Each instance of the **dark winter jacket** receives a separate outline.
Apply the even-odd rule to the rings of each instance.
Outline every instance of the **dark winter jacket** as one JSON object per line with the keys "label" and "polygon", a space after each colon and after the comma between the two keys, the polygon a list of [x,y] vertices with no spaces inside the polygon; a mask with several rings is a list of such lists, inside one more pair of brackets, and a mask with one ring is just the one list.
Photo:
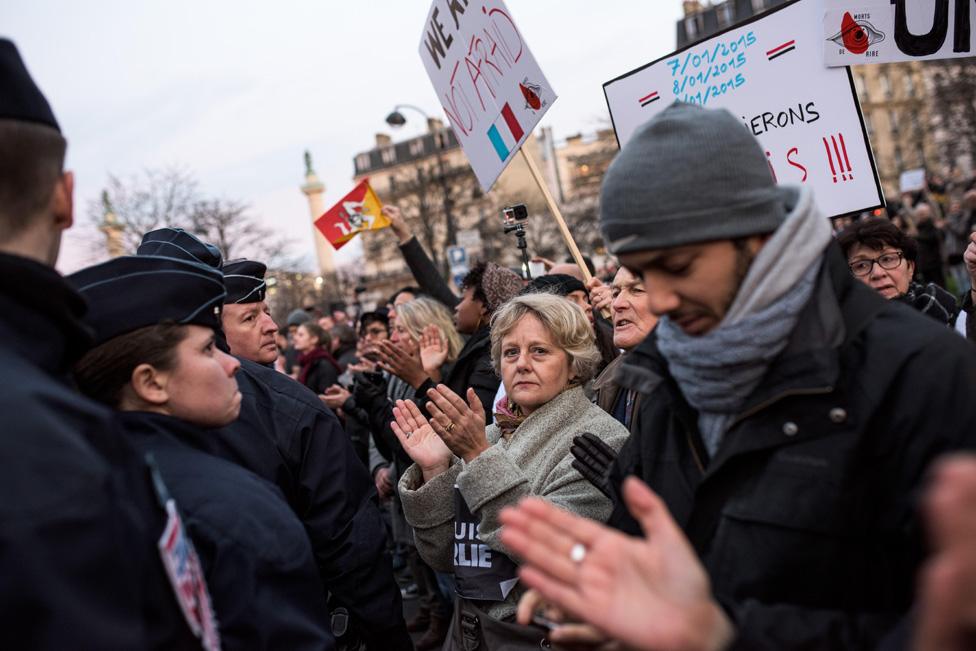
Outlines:
{"label": "dark winter jacket", "polygon": [[[617,489],[625,475],[636,474],[661,496],[696,549],[710,576],[713,592],[738,629],[737,649],[870,649],[909,609],[924,547],[915,505],[928,466],[941,452],[974,446],[976,431],[976,353],[963,338],[908,307],[882,298],[851,276],[837,245],[830,246],[812,299],[804,309],[789,342],[733,422],[714,458],[709,459],[699,436],[696,413],[685,401],[659,351],[654,333],[626,358],[620,384],[643,392],[640,431],[623,447],[610,476]],[[638,530],[618,496],[611,524],[636,534]]]}
{"label": "dark winter jacket", "polygon": [[595,403],[602,409],[613,416],[626,425],[631,433],[638,431],[640,419],[633,417],[640,412],[641,394],[634,391],[634,398],[627,414],[626,391],[621,389],[617,377],[627,355],[623,354],[612,360],[594,381],[592,388],[595,394]]}
{"label": "dark winter jacket", "polygon": [[77,394],[66,382],[68,371],[90,345],[90,336],[80,322],[85,302],[53,269],[26,258],[0,254],[0,453],[0,649],[201,649],[179,609],[156,547],[165,527],[165,513],[154,495],[148,467],[112,424],[110,412]]}
{"label": "dark winter jacket", "polygon": [[338,378],[341,372],[335,359],[324,349],[319,348],[304,354],[299,359],[301,366],[299,380],[314,393],[318,395],[323,394],[329,388],[338,382]]}
{"label": "dark winter jacket", "polygon": [[457,305],[460,299],[451,291],[448,285],[440,274],[416,237],[413,237],[405,243],[400,245],[400,250],[418,285],[422,290],[451,309]]}
{"label": "dark winter jacket", "polygon": [[393,578],[391,561],[385,549],[386,534],[377,505],[374,484],[334,414],[311,391],[285,375],[243,358],[236,378],[243,397],[239,419],[214,433],[213,452],[237,463],[278,486],[308,533],[324,588],[331,594],[330,604],[347,608],[361,633],[366,636],[371,651],[411,649],[403,618],[401,594]]}
{"label": "dark winter jacket", "polygon": [[222,645],[226,649],[335,649],[325,597],[308,540],[299,521],[288,507],[277,488],[238,465],[208,453],[210,433],[170,416],[143,412],[122,412],[117,415],[126,435],[139,450],[152,455],[167,486],[178,504],[204,570],[218,621]]}

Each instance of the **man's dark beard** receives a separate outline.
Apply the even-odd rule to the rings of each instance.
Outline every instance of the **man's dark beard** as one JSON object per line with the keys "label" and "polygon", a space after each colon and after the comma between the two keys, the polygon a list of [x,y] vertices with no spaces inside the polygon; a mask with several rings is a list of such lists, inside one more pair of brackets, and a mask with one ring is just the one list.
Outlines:
{"label": "man's dark beard", "polygon": [[735,251],[734,281],[731,289],[723,304],[722,321],[728,313],[736,297],[756,255],[749,250],[747,238],[738,238],[731,241]]}

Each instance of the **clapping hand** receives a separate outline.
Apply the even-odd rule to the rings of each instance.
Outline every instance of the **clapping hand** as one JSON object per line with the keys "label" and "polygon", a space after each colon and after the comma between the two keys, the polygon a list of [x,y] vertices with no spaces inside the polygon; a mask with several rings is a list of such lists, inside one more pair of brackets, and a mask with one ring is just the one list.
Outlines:
{"label": "clapping hand", "polygon": [[435,388],[427,390],[428,399],[427,409],[431,416],[431,423],[437,433],[453,453],[467,462],[471,462],[484,451],[489,448],[485,432],[486,422],[483,406],[474,389],[467,388],[467,403],[447,386],[440,384]]}
{"label": "clapping hand", "polygon": [[325,390],[325,393],[319,396],[323,403],[331,409],[335,411],[339,410],[345,403],[351,395],[349,391],[339,385],[335,384]]}
{"label": "clapping hand", "polygon": [[410,401],[397,400],[393,411],[395,420],[391,423],[391,427],[408,456],[416,463],[423,473],[425,482],[446,471],[449,467],[453,456],[451,451],[435,432],[430,422],[423,415],[415,404]]}
{"label": "clapping hand", "polygon": [[429,324],[423,330],[419,343],[419,353],[423,368],[435,383],[441,380],[440,368],[446,363],[448,352],[448,346],[439,328],[435,325]]}
{"label": "clapping hand", "polygon": [[971,290],[973,294],[973,298],[976,299],[976,232],[972,232],[969,237],[969,243],[963,255],[964,260],[971,282]]}
{"label": "clapping hand", "polygon": [[[502,542],[524,561],[519,573],[526,585],[537,590],[545,599],[569,615],[589,623],[605,635],[635,649],[651,651],[711,651],[723,648],[732,640],[733,628],[721,607],[712,598],[709,579],[695,552],[659,497],[637,479],[629,478],[623,487],[625,501],[644,531],[645,538],[634,538],[587,519],[569,513],[537,498],[528,498],[501,513]],[[558,626],[549,637],[554,642],[560,642]]]}
{"label": "clapping hand", "polygon": [[419,388],[428,377],[427,373],[424,369],[421,361],[418,348],[416,343],[409,339],[405,341],[406,349],[402,348],[390,341],[381,341],[377,348],[380,368],[401,378],[415,389]]}

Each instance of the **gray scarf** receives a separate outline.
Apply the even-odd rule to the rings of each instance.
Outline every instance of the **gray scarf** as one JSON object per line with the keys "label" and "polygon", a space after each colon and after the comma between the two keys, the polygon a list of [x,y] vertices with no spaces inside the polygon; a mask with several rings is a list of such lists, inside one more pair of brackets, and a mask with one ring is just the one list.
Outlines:
{"label": "gray scarf", "polygon": [[823,252],[831,240],[830,222],[816,209],[809,189],[804,188],[795,193],[788,205],[789,213],[782,224],[760,250],[750,267],[727,314],[716,328],[701,336],[688,336],[665,315],[657,327],[658,347],[668,363],[670,371],[688,402],[699,412],[699,426],[703,441],[710,455],[714,456],[729,426],[744,402],[758,385],[771,363],[784,349],[801,311],[812,295]]}

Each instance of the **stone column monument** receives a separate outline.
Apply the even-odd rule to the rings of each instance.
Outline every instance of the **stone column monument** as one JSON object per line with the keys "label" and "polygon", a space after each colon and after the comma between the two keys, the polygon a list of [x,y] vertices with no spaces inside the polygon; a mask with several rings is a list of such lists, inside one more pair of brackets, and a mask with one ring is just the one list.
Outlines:
{"label": "stone column monument", "polygon": [[314,222],[325,212],[324,199],[325,184],[321,183],[312,167],[312,161],[310,152],[306,150],[304,154],[305,166],[305,182],[300,188],[308,200],[311,219],[313,223],[312,228],[320,274],[324,276],[330,275],[335,271],[334,258],[335,249],[314,226]]}

